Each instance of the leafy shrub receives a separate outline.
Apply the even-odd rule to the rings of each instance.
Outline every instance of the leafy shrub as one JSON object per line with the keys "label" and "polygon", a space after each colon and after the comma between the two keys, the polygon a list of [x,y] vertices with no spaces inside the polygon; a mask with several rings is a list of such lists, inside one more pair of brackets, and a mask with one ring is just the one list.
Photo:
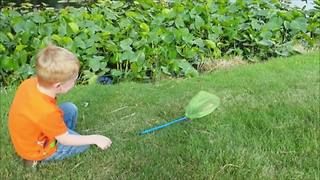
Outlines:
{"label": "leafy shrub", "polygon": [[[266,59],[273,56],[288,56],[294,53],[293,45],[298,42],[302,42],[309,46],[314,46],[320,38],[320,32],[319,11],[315,10],[308,11],[288,7],[276,0],[241,0],[231,3],[227,0],[176,0],[169,4],[155,2],[151,0],[137,0],[132,3],[128,3],[121,1],[103,1],[89,7],[75,8],[69,7],[59,10],[49,8],[38,10],[26,7],[15,8],[11,7],[2,8],[0,16],[0,81],[1,85],[7,85],[25,79],[34,73],[33,69],[35,55],[39,49],[44,47],[49,43],[53,43],[69,49],[78,55],[82,65],[80,77],[83,83],[94,82],[98,75],[110,75],[116,80],[126,79],[143,80],[153,80],[164,74],[171,76],[195,76],[199,73],[194,67],[209,58],[219,58],[225,55],[240,55],[247,59],[255,57]],[[320,2],[316,1],[316,9]]]}

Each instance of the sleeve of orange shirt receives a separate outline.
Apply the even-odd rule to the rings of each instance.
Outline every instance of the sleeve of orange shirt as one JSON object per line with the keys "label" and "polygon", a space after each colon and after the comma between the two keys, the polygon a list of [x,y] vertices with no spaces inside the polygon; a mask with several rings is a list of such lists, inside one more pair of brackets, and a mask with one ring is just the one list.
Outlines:
{"label": "sleeve of orange shirt", "polygon": [[53,112],[47,115],[47,116],[40,119],[35,122],[37,125],[46,136],[53,138],[67,132],[67,128],[64,122],[62,113],[58,111],[57,112]]}

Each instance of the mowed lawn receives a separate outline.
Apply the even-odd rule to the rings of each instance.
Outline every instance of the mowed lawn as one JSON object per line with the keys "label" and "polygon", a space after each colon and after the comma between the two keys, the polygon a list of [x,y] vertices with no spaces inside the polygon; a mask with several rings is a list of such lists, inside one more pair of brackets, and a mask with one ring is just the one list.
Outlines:
{"label": "mowed lawn", "polygon": [[[128,82],[110,86],[97,85],[83,86],[78,86],[69,93],[60,97],[59,102],[72,101],[79,107],[79,113],[77,131],[82,134],[92,134],[97,133],[105,135],[111,138],[113,142],[111,149],[102,151],[93,145],[86,153],[68,159],[38,166],[36,170],[25,169],[21,161],[15,154],[8,135],[7,124],[7,113],[14,94],[14,86],[1,91],[1,132],[0,179],[183,179],[319,179],[320,175],[320,109],[320,52],[314,52],[287,58],[281,58],[273,59],[265,63],[243,65],[227,69],[222,69],[190,79],[176,79],[147,84]],[[192,97],[201,89],[215,94],[221,98],[221,106],[211,114],[200,119],[191,120],[171,126],[151,134],[139,136],[140,131],[166,122],[184,115],[184,108]]]}

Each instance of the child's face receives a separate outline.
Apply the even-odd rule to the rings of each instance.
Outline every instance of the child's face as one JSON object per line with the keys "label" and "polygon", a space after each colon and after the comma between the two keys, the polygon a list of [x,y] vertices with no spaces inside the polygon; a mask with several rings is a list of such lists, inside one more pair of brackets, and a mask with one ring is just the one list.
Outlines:
{"label": "child's face", "polygon": [[78,77],[78,74],[77,74],[69,80],[60,84],[60,92],[58,93],[66,93],[71,89],[73,88]]}

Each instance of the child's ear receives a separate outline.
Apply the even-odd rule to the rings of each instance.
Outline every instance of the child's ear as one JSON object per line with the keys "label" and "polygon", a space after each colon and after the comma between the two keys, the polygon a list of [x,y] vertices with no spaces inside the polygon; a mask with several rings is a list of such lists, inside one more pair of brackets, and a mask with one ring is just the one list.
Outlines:
{"label": "child's ear", "polygon": [[62,85],[59,81],[58,83],[53,84],[54,89],[58,92],[61,92],[62,90]]}

